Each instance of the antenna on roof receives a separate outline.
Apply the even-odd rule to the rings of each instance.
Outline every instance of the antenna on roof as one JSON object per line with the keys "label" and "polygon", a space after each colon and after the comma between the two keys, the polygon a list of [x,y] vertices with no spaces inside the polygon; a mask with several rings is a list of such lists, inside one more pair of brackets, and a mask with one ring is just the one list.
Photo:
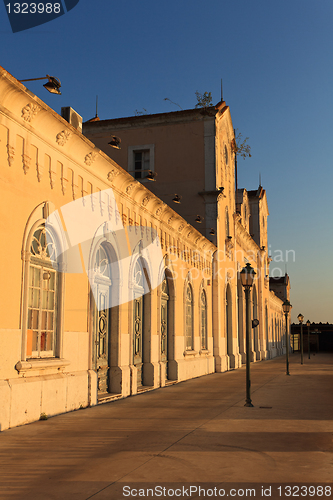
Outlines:
{"label": "antenna on roof", "polygon": [[96,119],[98,116],[98,95],[96,95]]}
{"label": "antenna on roof", "polygon": [[259,172],[259,187],[261,187],[261,172]]}
{"label": "antenna on roof", "polygon": [[222,78],[221,79],[221,103],[223,100],[223,91]]}

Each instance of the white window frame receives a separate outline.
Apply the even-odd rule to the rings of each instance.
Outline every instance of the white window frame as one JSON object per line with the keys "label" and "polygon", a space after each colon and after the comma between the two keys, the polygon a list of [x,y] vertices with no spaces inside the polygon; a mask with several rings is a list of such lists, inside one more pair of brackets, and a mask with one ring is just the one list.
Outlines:
{"label": "white window frame", "polygon": [[135,177],[135,153],[147,151],[149,152],[149,169],[147,169],[147,172],[141,171],[144,176],[145,177],[137,178],[135,179],[141,182],[150,182],[145,178],[148,174],[148,170],[154,173],[155,153],[155,144],[142,144],[144,145],[128,146],[128,172]]}
{"label": "white window frame", "polygon": [[[22,251],[23,267],[22,299],[21,322],[22,334],[21,355],[21,359],[15,366],[16,370],[21,374],[31,371],[31,375],[34,375],[34,370],[47,369],[56,369],[60,370],[69,365],[70,361],[63,359],[62,355],[63,351],[63,320],[64,298],[64,266],[63,262],[58,263],[58,287],[57,296],[58,302],[57,307],[56,328],[54,348],[52,357],[35,357],[27,356],[27,335],[28,313],[29,274],[32,255],[30,251],[33,234],[40,226],[46,222],[46,218],[40,218],[26,228]],[[43,213],[49,211],[48,202],[43,205]],[[32,214],[36,214],[42,206],[38,206]],[[58,234],[54,236],[58,239]]]}

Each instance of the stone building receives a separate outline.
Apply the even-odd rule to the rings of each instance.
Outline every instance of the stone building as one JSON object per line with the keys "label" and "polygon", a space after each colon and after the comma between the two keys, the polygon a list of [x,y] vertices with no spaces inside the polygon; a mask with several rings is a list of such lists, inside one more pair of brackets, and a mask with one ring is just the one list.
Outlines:
{"label": "stone building", "polygon": [[[0,198],[2,271],[0,341],[0,430],[36,420],[43,414],[52,415],[127,396],[194,377],[239,366],[244,360],[244,296],[238,272],[248,260],[256,270],[257,277],[252,296],[253,316],[261,321],[254,332],[253,361],[260,360],[283,352],[283,334],[270,320],[283,321],[282,300],[269,290],[266,220],[268,214],[265,190],[260,187],[256,193],[243,191],[236,210],[233,156],[230,145],[234,135],[229,110],[223,102],[204,115],[194,109],[183,113],[175,130],[172,117],[164,116],[165,145],[152,133],[143,130],[126,144],[125,133],[109,127],[103,138],[92,141],[80,132],[79,124],[65,120],[6,71],[0,67]],[[109,134],[122,136],[122,153],[131,152],[131,160],[109,157]],[[168,192],[176,194],[181,184],[184,203],[175,206],[168,198]],[[156,170],[160,184],[146,182],[142,170]],[[203,225],[194,227],[193,212],[204,220]],[[162,172],[165,167],[172,173],[170,184]],[[250,216],[257,210],[260,223],[254,223]],[[192,120],[183,122],[186,112]],[[159,134],[159,123],[152,130]],[[190,181],[187,185],[185,171]]]}
{"label": "stone building", "polygon": [[239,367],[245,360],[245,340],[244,336],[245,318],[244,295],[239,276],[239,272],[247,261],[256,269],[257,279],[252,291],[252,305],[253,317],[259,319],[259,326],[253,330],[253,360],[267,359],[283,352],[283,325],[282,301],[289,297],[290,285],[288,277],[282,279],[283,297],[273,292],[276,288],[274,279],[270,288],[269,272],[270,258],[268,254],[267,233],[267,219],[269,214],[265,190],[260,185],[256,191],[236,190],[234,144],[235,136],[229,108],[222,100],[215,106],[174,112],[107,120],[101,120],[97,117],[83,124],[83,133],[107,154],[166,203],[170,205],[192,225],[216,245],[213,264],[214,272],[214,313],[213,330],[216,371]]}

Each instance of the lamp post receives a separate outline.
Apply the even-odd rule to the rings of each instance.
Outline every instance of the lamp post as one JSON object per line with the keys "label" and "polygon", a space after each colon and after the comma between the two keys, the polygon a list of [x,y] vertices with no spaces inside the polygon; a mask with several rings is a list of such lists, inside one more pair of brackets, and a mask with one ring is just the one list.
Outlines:
{"label": "lamp post", "polygon": [[285,315],[286,327],[286,374],[290,376],[289,369],[289,343],[288,324],[288,315],[292,307],[289,301],[290,300],[285,300],[285,301],[282,306]]}
{"label": "lamp post", "polygon": [[310,326],[311,324],[309,320],[308,319],[306,324],[308,329],[308,359],[310,359]]}
{"label": "lamp post", "polygon": [[254,278],[256,273],[249,263],[247,263],[240,273],[241,282],[245,292],[246,306],[246,401],[244,406],[249,407],[253,407],[251,399],[251,391],[250,368],[250,336],[251,328],[250,323],[251,319],[250,302],[250,293]]}
{"label": "lamp post", "polygon": [[297,318],[298,318],[301,328],[301,334],[300,338],[301,342],[301,364],[303,364],[303,324],[304,316],[301,314],[299,314]]}

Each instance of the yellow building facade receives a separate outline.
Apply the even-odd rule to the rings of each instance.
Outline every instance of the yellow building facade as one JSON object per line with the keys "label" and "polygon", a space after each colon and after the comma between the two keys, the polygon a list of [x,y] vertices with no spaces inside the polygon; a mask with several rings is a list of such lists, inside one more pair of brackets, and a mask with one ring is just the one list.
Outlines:
{"label": "yellow building facade", "polygon": [[[239,271],[248,260],[257,271],[258,279],[253,296],[253,313],[260,321],[253,343],[253,361],[283,353],[283,327],[276,329],[275,324],[283,325],[282,302],[269,288],[267,253],[253,240],[244,221],[257,204],[259,212],[268,215],[265,191],[242,193],[242,201],[236,212],[233,168],[229,168],[229,188],[219,189],[222,179],[206,178],[212,189],[203,186],[200,206],[210,214],[208,231],[198,231],[191,220],[173,209],[162,194],[153,192],[149,185],[128,171],[128,163],[110,158],[97,141],[92,142],[75,127],[56,113],[5,70],[0,68],[1,265],[2,269],[0,332],[0,430],[40,419],[41,414],[52,415],[85,407],[195,377],[240,366],[244,360],[244,298],[239,279]],[[157,170],[160,154],[158,142],[136,141],[132,146],[153,144]],[[204,161],[213,162],[205,148],[201,145]],[[218,214],[228,209],[229,224]],[[180,145],[181,156],[185,162],[187,148]],[[228,138],[228,146],[233,136],[229,119]],[[197,190],[201,179],[192,179]],[[242,215],[246,205],[247,216]],[[274,330],[271,320],[274,315]]]}

